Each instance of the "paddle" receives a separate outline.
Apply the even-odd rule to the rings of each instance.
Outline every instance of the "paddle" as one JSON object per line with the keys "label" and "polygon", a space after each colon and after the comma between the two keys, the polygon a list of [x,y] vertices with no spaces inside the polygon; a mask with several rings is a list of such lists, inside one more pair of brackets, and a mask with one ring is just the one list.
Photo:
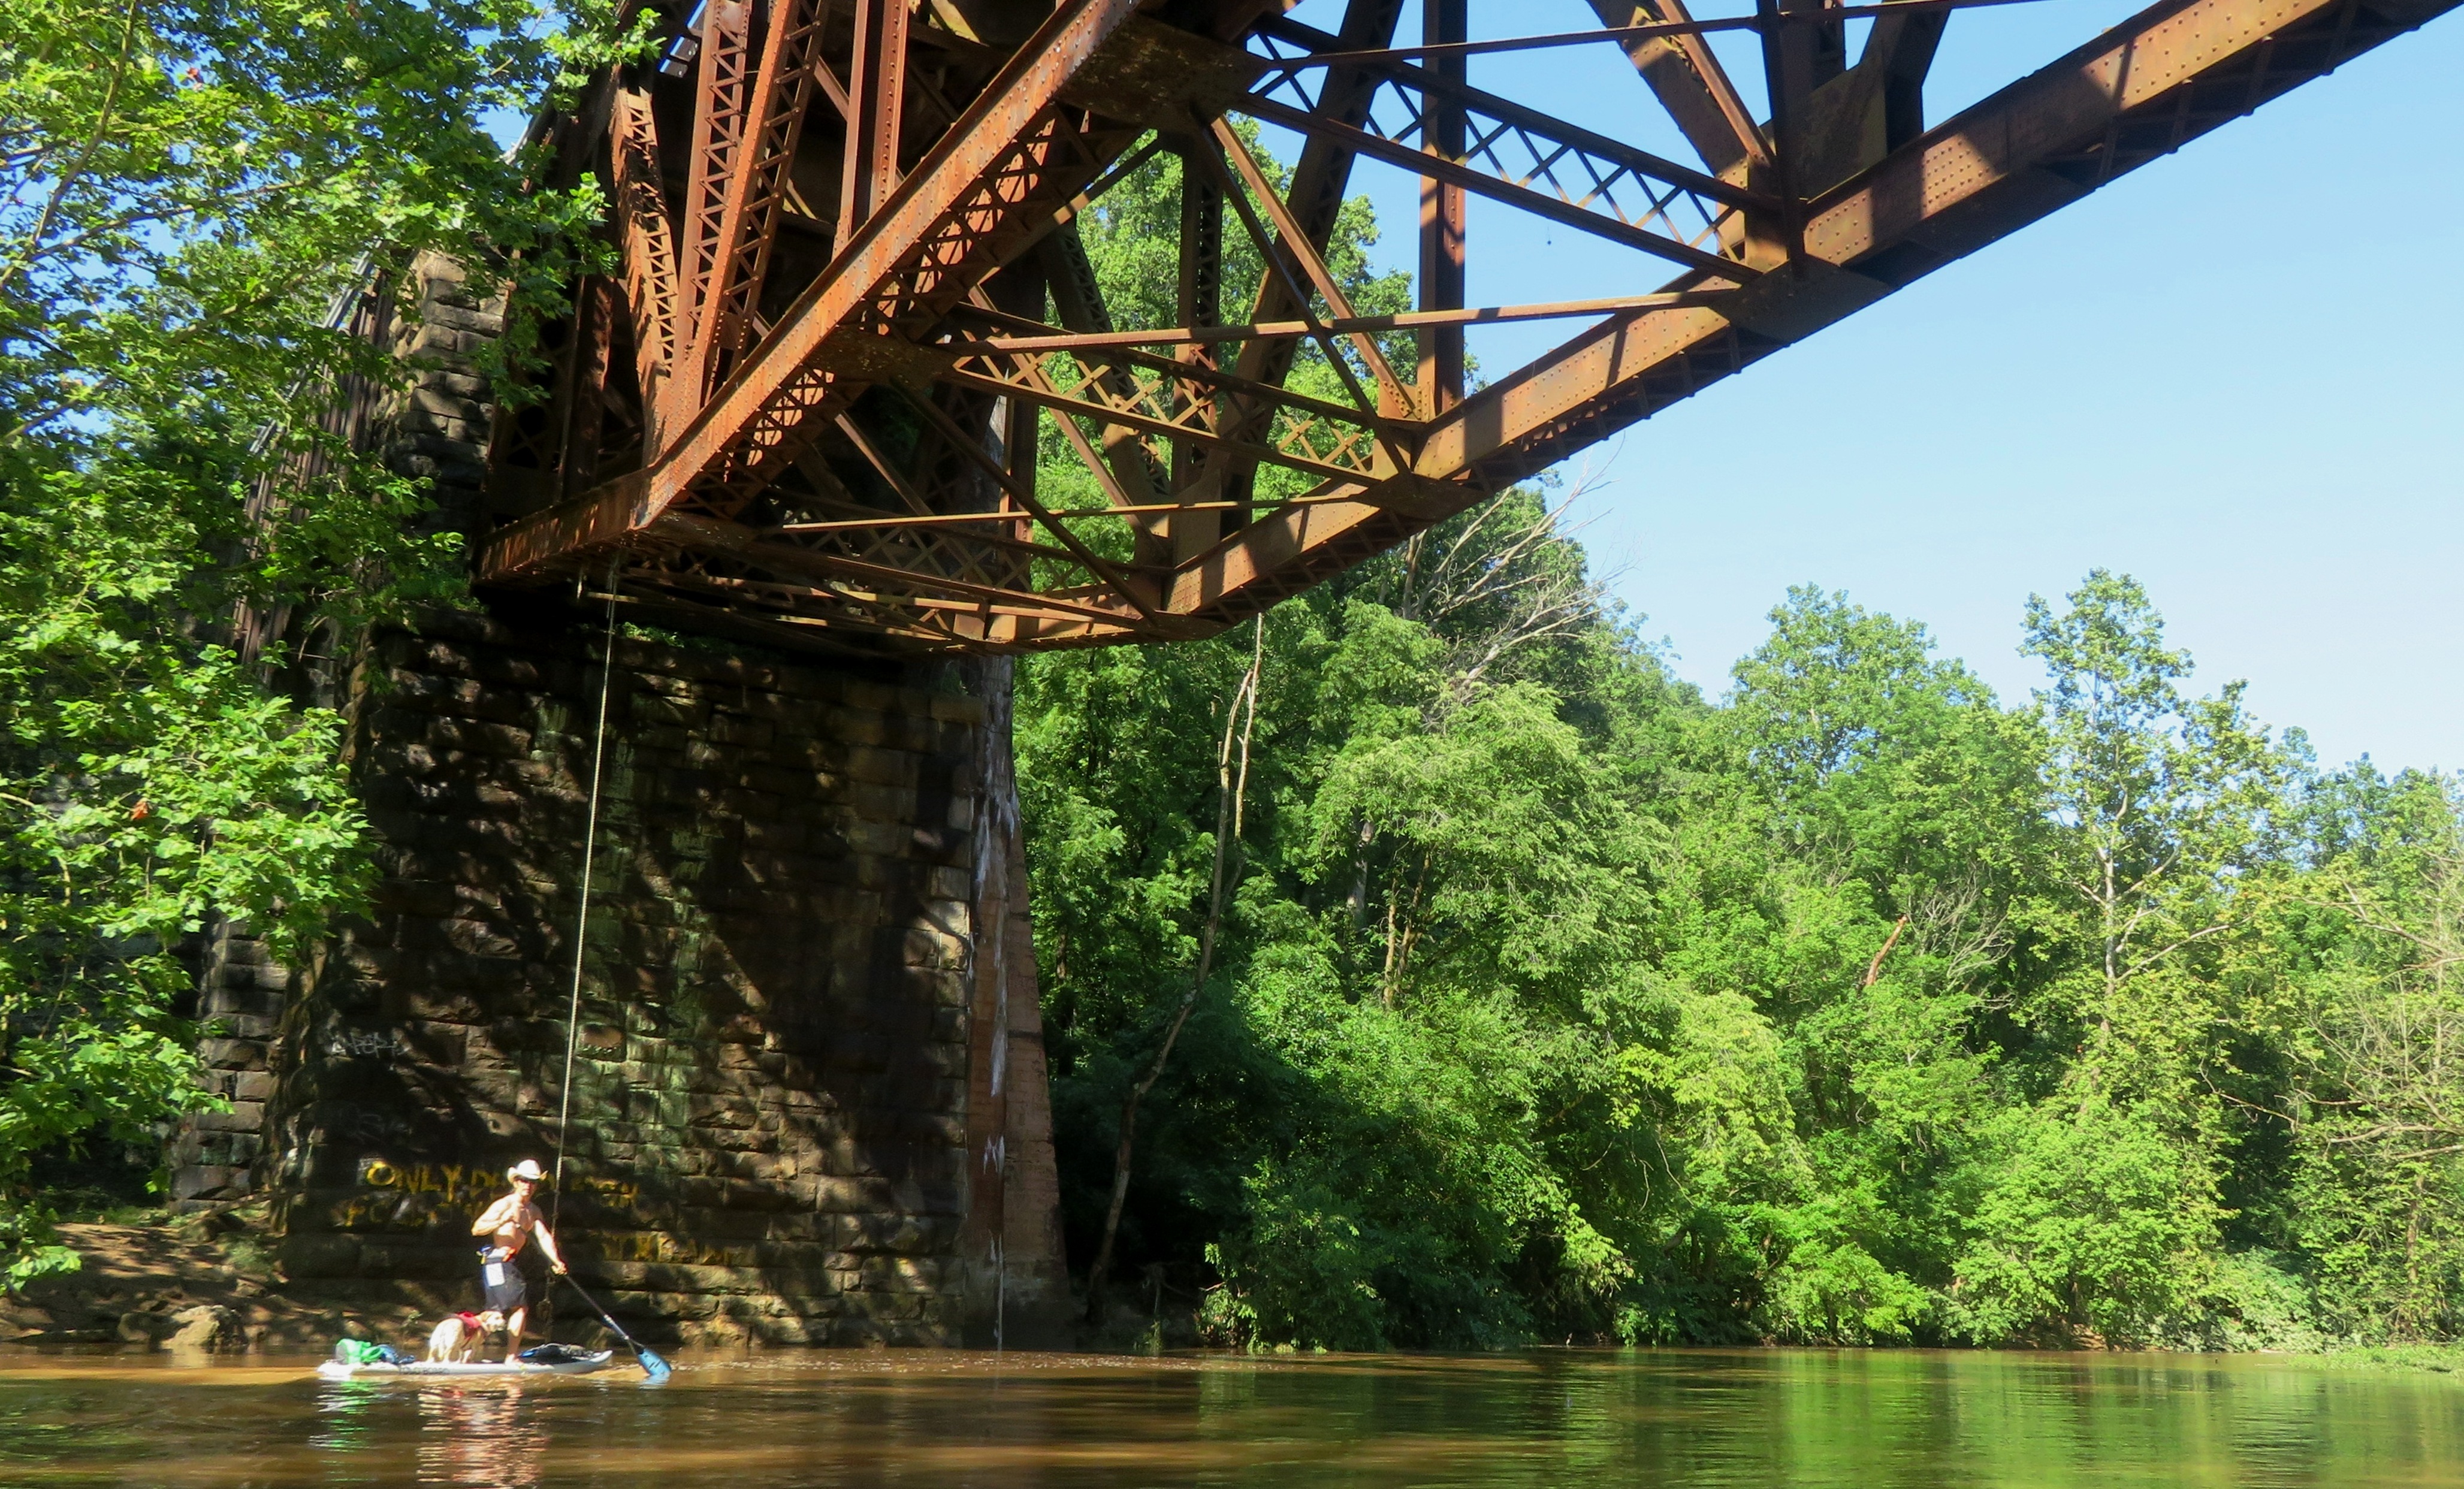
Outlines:
{"label": "paddle", "polygon": [[650,1383],[664,1383],[672,1373],[672,1368],[660,1356],[632,1338],[607,1312],[603,1306],[575,1281],[569,1274],[560,1273],[560,1277],[600,1316],[605,1324],[624,1344],[631,1348]]}

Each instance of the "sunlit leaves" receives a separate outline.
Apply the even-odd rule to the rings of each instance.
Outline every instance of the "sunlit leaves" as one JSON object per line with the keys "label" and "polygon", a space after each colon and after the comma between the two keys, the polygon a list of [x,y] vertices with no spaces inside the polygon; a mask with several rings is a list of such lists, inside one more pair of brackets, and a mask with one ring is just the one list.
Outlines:
{"label": "sunlit leaves", "polygon": [[[2147,1344],[2285,1347],[2464,1328],[2464,863],[2450,783],[2317,770],[2297,732],[2275,735],[2248,716],[2237,684],[2200,696],[2144,588],[2100,569],[2058,604],[2031,602],[2020,629],[2048,684],[2034,699],[2006,704],[1917,625],[1813,587],[1792,590],[1724,699],[1705,703],[1610,612],[1534,492],[1515,491],[1271,612],[1241,883],[1212,982],[1142,1122],[1123,1247],[1208,1283],[1201,1322],[1220,1340],[1261,1346],[1477,1347],[1563,1336],[1664,1342]],[[1213,751],[1246,648],[1220,641],[1034,658],[1021,668],[1019,740],[1066,1196],[1074,1226],[1108,1190],[1117,1096],[1188,977],[1215,818]],[[1178,164],[1163,155],[1079,222],[1118,324],[1173,323]],[[1365,306],[1398,304],[1403,285],[1365,274],[1367,222],[1354,205],[1329,254]],[[1227,231],[1226,316],[1254,292],[1263,260]],[[1047,491],[1094,494],[1073,454],[1045,450]],[[1305,351],[1291,385],[1338,400],[1333,365]]]}
{"label": "sunlit leaves", "polygon": [[267,686],[295,657],[244,668],[226,641],[238,605],[323,619],[329,692],[364,618],[451,591],[451,538],[423,529],[420,484],[318,426],[347,377],[382,394],[414,375],[391,341],[349,334],[333,313],[368,286],[399,291],[419,255],[444,255],[515,289],[499,362],[523,357],[533,326],[591,246],[592,190],[530,190],[542,162],[536,151],[509,157],[487,130],[621,47],[598,0],[552,11],[529,0],[275,0],[249,4],[0,0],[0,1246],[13,1280],[62,1261],[22,1189],[31,1153],[95,1134],[131,1142],[202,1102],[192,1025],[173,1014],[197,975],[198,935],[217,917],[242,922],[294,957],[360,903],[370,873],[334,712]]}

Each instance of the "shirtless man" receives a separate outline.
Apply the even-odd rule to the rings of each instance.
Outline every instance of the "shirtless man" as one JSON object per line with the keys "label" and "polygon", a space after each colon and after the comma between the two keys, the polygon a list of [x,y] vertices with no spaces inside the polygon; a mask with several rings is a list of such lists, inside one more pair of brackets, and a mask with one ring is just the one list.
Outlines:
{"label": "shirtless man", "polygon": [[507,1335],[507,1363],[515,1363],[519,1357],[527,1317],[526,1285],[517,1259],[525,1242],[535,1237],[556,1275],[567,1271],[553,1237],[531,1198],[545,1175],[534,1160],[525,1159],[506,1171],[513,1191],[488,1207],[472,1226],[472,1236],[490,1237],[491,1245],[481,1252],[484,1308],[505,1315]]}

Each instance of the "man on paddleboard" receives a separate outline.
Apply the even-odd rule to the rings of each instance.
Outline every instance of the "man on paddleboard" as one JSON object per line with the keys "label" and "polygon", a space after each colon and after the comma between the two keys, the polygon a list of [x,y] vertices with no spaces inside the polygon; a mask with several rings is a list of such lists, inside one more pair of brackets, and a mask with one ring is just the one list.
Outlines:
{"label": "man on paddleboard", "polygon": [[492,1243],[480,1253],[485,1309],[504,1314],[508,1337],[507,1364],[517,1362],[520,1353],[527,1316],[526,1283],[517,1259],[525,1243],[535,1237],[556,1275],[567,1271],[553,1237],[532,1197],[544,1175],[535,1160],[525,1159],[506,1171],[513,1192],[494,1202],[473,1224],[472,1235],[489,1237]]}

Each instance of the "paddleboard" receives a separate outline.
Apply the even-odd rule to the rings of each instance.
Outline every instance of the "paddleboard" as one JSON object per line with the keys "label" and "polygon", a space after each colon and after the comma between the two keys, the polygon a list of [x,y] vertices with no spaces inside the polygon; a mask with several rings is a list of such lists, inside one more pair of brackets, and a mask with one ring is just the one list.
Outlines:
{"label": "paddleboard", "polygon": [[549,1375],[576,1375],[592,1373],[609,1368],[614,1350],[595,1351],[582,1359],[554,1364],[511,1364],[502,1362],[381,1364],[348,1364],[333,1360],[324,1361],[318,1369],[319,1378],[331,1381],[393,1378],[429,1379],[452,1378],[511,1378]]}

